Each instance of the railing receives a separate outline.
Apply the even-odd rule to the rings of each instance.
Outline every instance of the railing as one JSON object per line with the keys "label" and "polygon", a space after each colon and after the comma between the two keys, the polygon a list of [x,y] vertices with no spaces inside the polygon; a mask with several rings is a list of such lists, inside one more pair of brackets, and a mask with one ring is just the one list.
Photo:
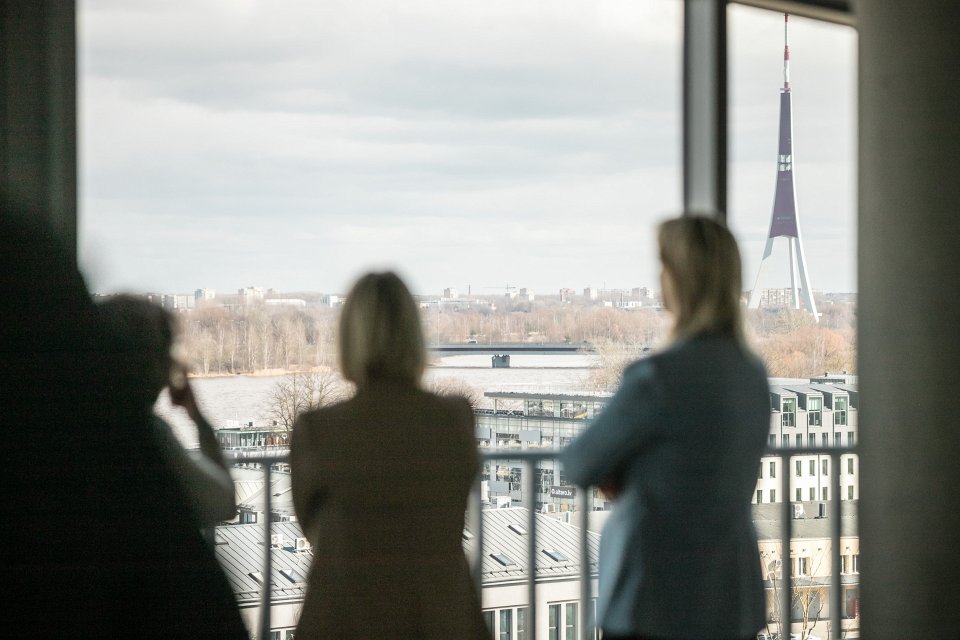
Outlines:
{"label": "railing", "polygon": [[[800,447],[793,449],[767,449],[764,458],[775,457],[781,459],[780,490],[784,498],[781,502],[782,586],[779,593],[780,622],[783,627],[782,638],[790,637],[792,622],[792,578],[789,564],[792,521],[792,502],[788,500],[790,484],[789,463],[796,457],[816,455],[830,457],[830,510],[831,570],[829,610],[833,637],[842,637],[841,616],[842,607],[840,542],[841,532],[840,456],[857,453],[853,447]],[[534,609],[536,601],[536,535],[537,525],[535,500],[538,495],[534,470],[536,462],[555,459],[560,455],[557,450],[542,451],[521,450],[480,452],[483,463],[501,460],[521,461],[522,467],[522,488],[523,504],[527,509],[527,594],[529,610],[527,637],[536,639],[537,617]],[[592,637],[591,581],[587,539],[591,492],[582,488],[575,496],[579,539],[580,566],[579,573],[579,637],[583,640]],[[261,593],[260,638],[268,638],[270,634],[272,557],[270,550],[272,495],[268,489],[264,494],[264,541],[265,549],[262,572],[265,578]],[[478,596],[482,593],[483,530],[479,476],[469,504],[469,516],[473,526],[475,541],[472,557],[473,574]],[[272,465],[290,461],[287,455],[245,457],[244,463],[262,463],[267,489],[271,482]]]}
{"label": "railing", "polygon": [[[536,639],[537,619],[535,610],[536,596],[536,498],[537,494],[534,467],[536,462],[557,459],[561,453],[557,450],[532,450],[480,452],[483,463],[501,460],[521,461],[522,467],[521,477],[523,505],[527,510],[527,596],[529,611],[527,633],[529,638]],[[587,538],[590,492],[582,489],[575,494],[580,562],[579,567],[579,639],[586,640],[592,631],[592,622],[590,614],[591,585]],[[473,551],[474,580],[478,595],[482,594],[482,573],[483,545],[482,508],[480,497],[480,481],[478,477],[473,497],[470,502],[470,520],[475,523],[474,534],[476,541]]]}
{"label": "railing", "polygon": [[783,638],[791,638],[792,618],[792,573],[790,563],[790,545],[793,516],[791,512],[793,502],[789,501],[790,478],[789,467],[794,457],[815,456],[830,456],[830,483],[829,516],[831,547],[829,615],[829,626],[833,638],[843,638],[841,618],[842,605],[840,540],[841,536],[841,495],[840,491],[841,455],[857,454],[855,447],[799,447],[786,449],[768,449],[764,454],[764,458],[775,457],[781,459],[780,489],[782,497],[780,519],[782,523],[781,538],[781,587],[779,593],[780,624]]}

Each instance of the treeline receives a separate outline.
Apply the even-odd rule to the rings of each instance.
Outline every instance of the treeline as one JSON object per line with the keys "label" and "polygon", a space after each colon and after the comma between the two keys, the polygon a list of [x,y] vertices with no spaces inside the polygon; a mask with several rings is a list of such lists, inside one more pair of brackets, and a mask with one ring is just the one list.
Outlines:
{"label": "treeline", "polygon": [[248,305],[229,309],[217,306],[206,306],[179,314],[182,343],[187,361],[195,373],[208,374],[236,374],[278,369],[295,370],[327,365],[333,360],[335,341],[334,330],[337,311],[320,307],[305,308],[271,307],[260,305]]}
{"label": "treeline", "polygon": [[[423,328],[428,344],[465,342],[492,343],[529,342],[591,344],[596,348],[600,363],[591,385],[598,389],[614,388],[624,365],[662,344],[669,330],[669,315],[652,308],[627,310],[605,307],[533,302],[493,309],[486,305],[430,306],[422,309]],[[330,366],[335,362],[337,310],[318,306],[296,307],[275,307],[255,304],[228,308],[217,306],[202,307],[179,314],[182,342],[192,371],[202,374],[231,374],[275,370],[297,371]],[[856,313],[853,303],[826,305],[818,325],[806,313],[785,309],[751,311],[747,313],[748,335],[751,343],[765,361],[771,377],[806,377],[827,372],[855,372]]]}

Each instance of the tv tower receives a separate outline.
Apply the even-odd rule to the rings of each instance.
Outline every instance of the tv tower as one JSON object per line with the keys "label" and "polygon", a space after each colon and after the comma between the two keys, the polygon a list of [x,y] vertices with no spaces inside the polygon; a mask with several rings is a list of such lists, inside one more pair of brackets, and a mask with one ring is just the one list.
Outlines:
{"label": "tv tower", "polygon": [[[788,14],[784,14],[784,43],[783,86],[780,92],[779,142],[776,185],[771,224],[764,252],[748,304],[749,308],[758,308],[760,303],[760,280],[764,265],[771,254],[775,238],[783,237],[787,239],[789,254],[790,281],[792,294],[793,308],[800,309],[800,293],[802,293],[806,309],[813,315],[815,322],[819,320],[809,281],[798,219],[793,168],[794,164],[792,146],[793,131],[792,122],[792,98],[789,77]],[[798,274],[801,288],[796,287]]]}

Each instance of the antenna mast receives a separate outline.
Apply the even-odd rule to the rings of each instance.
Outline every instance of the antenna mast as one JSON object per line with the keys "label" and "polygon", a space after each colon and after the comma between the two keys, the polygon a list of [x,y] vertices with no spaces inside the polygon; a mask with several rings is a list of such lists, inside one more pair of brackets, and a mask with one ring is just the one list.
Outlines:
{"label": "antenna mast", "polygon": [[784,69],[783,67],[784,84],[783,88],[786,92],[790,90],[789,75],[789,57],[788,34],[788,24],[789,14],[784,13]]}

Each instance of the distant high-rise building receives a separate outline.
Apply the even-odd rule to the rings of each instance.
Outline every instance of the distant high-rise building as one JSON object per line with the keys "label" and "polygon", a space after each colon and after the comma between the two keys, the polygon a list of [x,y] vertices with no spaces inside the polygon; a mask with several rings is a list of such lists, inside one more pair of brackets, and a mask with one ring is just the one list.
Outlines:
{"label": "distant high-rise building", "polygon": [[459,298],[459,291],[455,288],[445,288],[443,292],[443,297],[449,299],[455,299]]}
{"label": "distant high-rise building", "polygon": [[789,79],[789,48],[787,40],[788,14],[784,14],[784,83],[780,93],[779,143],[777,169],[777,178],[771,224],[764,252],[748,304],[749,308],[759,308],[761,301],[760,281],[764,266],[772,251],[775,238],[786,237],[789,251],[790,287],[792,293],[792,307],[799,310],[801,291],[807,309],[817,322],[819,320],[809,281],[798,219],[794,173],[792,111],[792,97]]}
{"label": "distant high-rise building", "polygon": [[180,311],[193,308],[195,300],[194,296],[187,294],[164,294],[162,297],[161,307],[170,311]]}
{"label": "distant high-rise building", "polygon": [[194,297],[197,302],[208,300],[212,300],[216,298],[215,290],[207,288],[200,288],[195,290]]}
{"label": "distant high-rise building", "polygon": [[263,301],[264,297],[264,292],[262,288],[256,287],[249,287],[245,288],[238,289],[238,294],[240,297],[243,304],[249,304]]}

